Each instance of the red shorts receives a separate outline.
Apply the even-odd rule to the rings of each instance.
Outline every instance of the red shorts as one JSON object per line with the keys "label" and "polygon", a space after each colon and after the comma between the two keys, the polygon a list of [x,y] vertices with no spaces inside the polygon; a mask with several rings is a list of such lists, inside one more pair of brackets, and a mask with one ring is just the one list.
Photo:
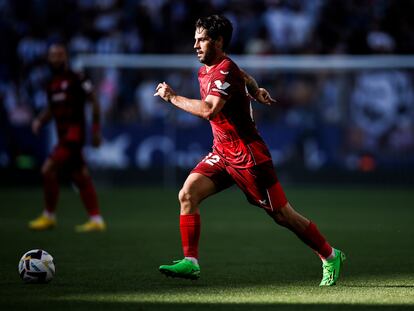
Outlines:
{"label": "red shorts", "polygon": [[206,157],[193,169],[191,173],[199,173],[211,179],[215,184],[218,190],[221,191],[235,184],[244,192],[248,201],[252,204],[261,207],[268,211],[273,211],[286,205],[288,201],[276,175],[272,162],[268,161],[254,166],[250,168],[235,168],[231,166],[217,154],[213,152]]}
{"label": "red shorts", "polygon": [[85,165],[85,161],[82,152],[82,144],[76,144],[72,145],[70,144],[58,143],[50,154],[49,158],[53,160],[59,167],[65,168],[71,170],[80,168]]}

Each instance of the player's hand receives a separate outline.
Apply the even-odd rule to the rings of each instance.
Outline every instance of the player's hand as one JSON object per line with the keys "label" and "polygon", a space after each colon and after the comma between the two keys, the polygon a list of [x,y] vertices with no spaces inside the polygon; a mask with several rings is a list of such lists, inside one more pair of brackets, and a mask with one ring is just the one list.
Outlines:
{"label": "player's hand", "polygon": [[102,137],[101,133],[94,133],[92,136],[92,146],[97,148],[98,147],[101,145],[102,141]]}
{"label": "player's hand", "polygon": [[32,123],[32,132],[36,135],[38,135],[40,130],[42,126],[42,124],[40,120],[36,118],[35,118]]}
{"label": "player's hand", "polygon": [[159,83],[156,89],[156,94],[155,92],[154,96],[159,96],[164,100],[170,102],[171,102],[172,98],[177,95],[176,94],[175,91],[167,84],[164,81],[163,83]]}
{"label": "player's hand", "polygon": [[276,103],[276,100],[272,98],[267,90],[263,88],[259,88],[256,92],[254,98],[254,99],[260,103],[271,106],[272,104]]}

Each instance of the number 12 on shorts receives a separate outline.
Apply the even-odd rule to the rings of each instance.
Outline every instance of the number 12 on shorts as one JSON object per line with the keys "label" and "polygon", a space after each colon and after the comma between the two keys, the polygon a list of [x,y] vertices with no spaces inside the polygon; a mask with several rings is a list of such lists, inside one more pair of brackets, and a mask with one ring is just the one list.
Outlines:
{"label": "number 12 on shorts", "polygon": [[218,163],[220,159],[221,158],[217,155],[212,154],[214,153],[210,153],[202,160],[206,163],[212,166],[216,163]]}

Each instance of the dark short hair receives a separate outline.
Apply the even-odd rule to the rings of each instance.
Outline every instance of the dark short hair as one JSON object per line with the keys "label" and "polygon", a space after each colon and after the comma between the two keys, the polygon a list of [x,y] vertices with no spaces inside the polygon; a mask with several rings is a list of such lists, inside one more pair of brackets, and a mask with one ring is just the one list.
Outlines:
{"label": "dark short hair", "polygon": [[221,15],[210,15],[212,16],[202,17],[198,19],[195,25],[196,28],[202,28],[206,29],[208,36],[214,40],[217,40],[220,35],[223,39],[223,50],[226,50],[230,42],[232,36],[233,28],[232,24],[229,19]]}

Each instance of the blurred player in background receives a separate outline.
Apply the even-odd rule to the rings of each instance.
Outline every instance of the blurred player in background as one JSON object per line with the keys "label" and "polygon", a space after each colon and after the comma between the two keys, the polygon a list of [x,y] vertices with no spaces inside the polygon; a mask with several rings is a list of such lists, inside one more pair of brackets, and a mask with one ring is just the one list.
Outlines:
{"label": "blurred player in background", "polygon": [[198,246],[200,234],[200,223],[199,204],[206,198],[235,184],[244,192],[249,202],[262,208],[280,225],[289,229],[318,254],[322,261],[323,275],[320,286],[330,286],[336,284],[345,255],[339,250],[333,248],[322,235],[315,224],[295,211],[289,203],[275,173],[270,153],[267,147],[257,131],[253,118],[249,94],[258,101],[264,104],[271,105],[274,101],[266,90],[259,87],[254,79],[239,69],[235,63],[224,53],[232,37],[232,26],[229,20],[222,16],[215,15],[200,19],[196,23],[194,47],[200,62],[204,64],[200,69],[198,75],[200,86],[201,100],[187,98],[176,94],[172,88],[164,82],[157,86],[155,95],[183,110],[210,121],[214,138],[213,150],[192,170],[179,193],[180,210],[180,228],[184,258],[171,265],[161,265],[159,271],[168,276],[192,279],[198,279],[200,275],[200,267],[198,261]]}
{"label": "blurred player in background", "polygon": [[77,232],[103,231],[107,227],[100,213],[96,191],[82,154],[82,149],[84,145],[86,128],[85,113],[86,103],[90,102],[92,106],[92,145],[98,147],[101,143],[100,120],[100,108],[90,81],[81,74],[73,72],[68,66],[68,54],[65,46],[61,44],[52,44],[48,51],[48,60],[52,73],[52,77],[47,86],[48,106],[32,123],[32,131],[37,134],[43,125],[52,119],[55,121],[58,138],[58,142],[54,149],[43,165],[41,170],[44,180],[44,210],[42,215],[29,223],[29,228],[35,230],[46,230],[56,226],[56,210],[59,194],[59,177],[63,175],[68,176],[78,189],[83,203],[89,215],[89,221],[75,228]]}

